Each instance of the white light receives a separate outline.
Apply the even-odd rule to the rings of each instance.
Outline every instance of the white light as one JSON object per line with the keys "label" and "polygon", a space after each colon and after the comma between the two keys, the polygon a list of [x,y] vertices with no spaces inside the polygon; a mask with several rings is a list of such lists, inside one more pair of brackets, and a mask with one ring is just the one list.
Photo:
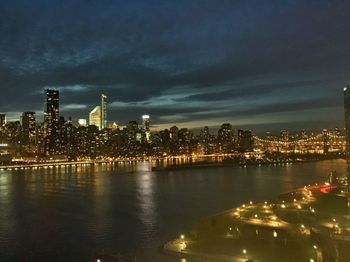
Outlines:
{"label": "white light", "polygon": [[312,246],[314,247],[312,248],[317,249],[317,246],[315,245]]}
{"label": "white light", "polygon": [[181,235],[181,239],[184,239],[184,235]]}
{"label": "white light", "polygon": [[277,235],[277,232],[275,231],[274,230],[273,235],[276,239]]}
{"label": "white light", "polygon": [[243,254],[245,254],[247,253],[246,249],[243,249],[242,253],[243,251]]}

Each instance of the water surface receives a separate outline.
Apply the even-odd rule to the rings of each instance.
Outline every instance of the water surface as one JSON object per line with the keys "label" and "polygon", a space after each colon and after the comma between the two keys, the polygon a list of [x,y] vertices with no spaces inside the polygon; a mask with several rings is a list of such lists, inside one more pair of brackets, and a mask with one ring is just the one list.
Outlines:
{"label": "water surface", "polygon": [[345,171],[345,160],[330,160],[326,161],[278,166],[226,167],[155,172],[151,172],[149,163],[125,164],[74,167],[34,170],[0,171],[0,261],[91,261],[95,254],[104,251],[108,253],[118,253],[132,257],[136,257],[138,261],[178,261],[178,259],[164,257],[159,251],[159,247],[166,241],[187,230],[202,217],[226,210],[247,201],[274,200],[279,194],[307,184],[326,180],[329,172],[335,170],[342,175]]}

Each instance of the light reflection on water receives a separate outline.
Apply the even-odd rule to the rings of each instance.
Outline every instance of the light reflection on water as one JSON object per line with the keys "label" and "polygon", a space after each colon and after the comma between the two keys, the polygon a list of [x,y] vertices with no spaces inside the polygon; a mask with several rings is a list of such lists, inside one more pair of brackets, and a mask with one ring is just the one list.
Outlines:
{"label": "light reflection on water", "polygon": [[166,241],[191,228],[192,224],[201,218],[224,210],[250,200],[257,201],[272,200],[282,193],[303,185],[326,179],[329,172],[336,169],[340,173],[345,173],[345,161],[338,160],[279,166],[216,168],[155,172],[150,171],[150,164],[146,162],[136,164],[122,163],[105,165],[52,168],[34,170],[0,171],[0,261],[7,261],[73,261],[89,261],[98,252],[120,253],[132,257],[137,257],[138,261],[180,261],[176,259],[165,257],[158,251],[160,245]]}

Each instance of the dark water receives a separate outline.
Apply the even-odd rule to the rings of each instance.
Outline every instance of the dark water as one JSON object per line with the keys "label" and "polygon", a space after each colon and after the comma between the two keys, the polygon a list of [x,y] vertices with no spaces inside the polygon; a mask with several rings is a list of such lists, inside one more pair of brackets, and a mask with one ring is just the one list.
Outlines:
{"label": "dark water", "polygon": [[171,171],[167,172],[151,172],[148,163],[128,164],[119,164],[114,167],[104,165],[93,167],[47,169],[32,171],[0,171],[0,261],[91,261],[94,255],[103,250],[107,253],[119,253],[132,257],[136,257],[138,261],[177,261],[179,260],[163,256],[159,251],[159,246],[166,241],[183,232],[190,229],[192,224],[202,217],[216,213],[250,200],[256,201],[273,200],[281,193],[306,184],[324,180],[330,171],[336,170],[340,173],[345,173],[345,161],[337,160],[279,166],[213,168]]}

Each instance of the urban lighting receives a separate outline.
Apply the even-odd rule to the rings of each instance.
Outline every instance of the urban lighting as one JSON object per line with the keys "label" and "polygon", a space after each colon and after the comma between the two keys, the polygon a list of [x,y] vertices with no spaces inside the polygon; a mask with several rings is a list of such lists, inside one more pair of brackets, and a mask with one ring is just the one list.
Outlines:
{"label": "urban lighting", "polygon": [[273,231],[273,234],[274,238],[277,238],[277,232],[275,231]]}

